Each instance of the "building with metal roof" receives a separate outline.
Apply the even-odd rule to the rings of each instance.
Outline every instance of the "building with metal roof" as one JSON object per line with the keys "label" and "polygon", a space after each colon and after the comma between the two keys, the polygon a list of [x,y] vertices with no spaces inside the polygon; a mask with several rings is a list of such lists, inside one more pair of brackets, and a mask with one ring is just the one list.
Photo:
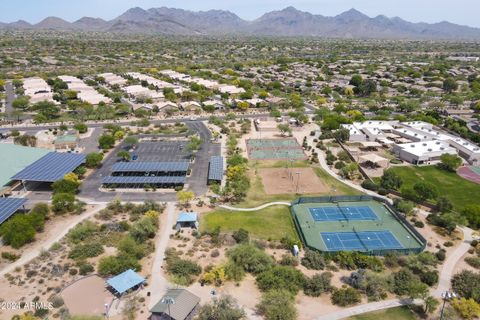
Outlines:
{"label": "building with metal roof", "polygon": [[150,318],[152,320],[164,320],[168,319],[177,320],[183,320],[192,319],[196,313],[199,305],[200,299],[199,297],[184,289],[170,289],[162,299],[150,310],[152,314]]}
{"label": "building with metal roof", "polygon": [[4,222],[9,218],[22,207],[24,210],[24,206],[27,201],[27,199],[21,198],[15,198],[11,197],[13,198],[0,198],[0,225]]}
{"label": "building with metal roof", "polygon": [[198,228],[198,214],[195,212],[180,212],[180,213],[176,221],[176,227],[177,229],[184,228]]}
{"label": "building with metal roof", "polygon": [[131,269],[130,269],[106,281],[109,287],[110,287],[114,290],[116,294],[121,295],[128,291],[128,290],[133,289],[141,285],[145,282],[145,279],[139,275]]}
{"label": "building with metal roof", "polygon": [[50,152],[11,177],[11,180],[43,182],[54,182],[60,180],[67,174],[73,171],[85,162],[85,155],[81,154]]}
{"label": "building with metal roof", "polygon": [[22,171],[24,169],[47,154],[52,151],[46,149],[21,146],[13,144],[0,143],[0,194],[8,192],[9,186],[12,180],[11,177]]}
{"label": "building with metal roof", "polygon": [[215,182],[221,182],[223,178],[224,169],[223,158],[224,157],[218,156],[212,156],[209,163],[208,179],[208,183]]}

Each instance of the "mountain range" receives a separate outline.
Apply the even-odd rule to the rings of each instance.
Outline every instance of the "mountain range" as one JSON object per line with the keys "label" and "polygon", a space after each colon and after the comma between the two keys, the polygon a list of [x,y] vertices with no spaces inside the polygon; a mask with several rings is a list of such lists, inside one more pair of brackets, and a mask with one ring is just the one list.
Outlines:
{"label": "mountain range", "polygon": [[137,7],[128,10],[113,20],[108,21],[98,18],[84,17],[72,23],[57,17],[49,17],[36,24],[31,24],[22,20],[11,23],[0,23],[0,29],[22,29],[91,32],[103,32],[137,34],[194,35],[216,36],[223,35],[263,36],[292,36],[342,38],[401,39],[409,39],[480,40],[480,29],[451,23],[445,21],[431,24],[427,23],[412,23],[397,17],[391,18],[381,15],[372,18],[354,9],[345,12],[333,17],[312,14],[289,7],[279,11],[274,11],[266,13],[256,20],[248,21],[242,19],[232,12],[220,10],[213,10],[196,12],[180,9],[162,7],[145,10]]}

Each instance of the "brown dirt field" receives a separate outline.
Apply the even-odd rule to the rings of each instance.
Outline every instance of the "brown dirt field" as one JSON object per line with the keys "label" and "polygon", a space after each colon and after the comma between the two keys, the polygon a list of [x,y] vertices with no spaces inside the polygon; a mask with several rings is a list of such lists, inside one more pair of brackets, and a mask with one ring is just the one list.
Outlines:
{"label": "brown dirt field", "polygon": [[101,278],[97,276],[89,276],[74,283],[62,291],[61,295],[65,303],[71,314],[78,315],[102,315],[105,310],[105,304],[110,305],[115,297],[105,288],[105,281]]}
{"label": "brown dirt field", "polygon": [[285,168],[266,168],[262,169],[259,169],[259,173],[262,179],[265,191],[268,194],[278,194],[297,193],[296,187],[297,181],[297,172],[300,172],[300,179],[298,189],[298,193],[324,193],[328,191],[327,187],[322,183],[315,173],[312,168],[290,168],[289,170],[293,175],[293,180],[289,178],[288,174]]}

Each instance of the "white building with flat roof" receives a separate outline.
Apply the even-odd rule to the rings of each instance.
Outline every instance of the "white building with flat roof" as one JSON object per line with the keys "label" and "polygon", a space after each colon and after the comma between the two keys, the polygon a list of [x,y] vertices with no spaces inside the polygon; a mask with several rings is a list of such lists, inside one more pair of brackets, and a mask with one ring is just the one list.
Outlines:
{"label": "white building with flat roof", "polygon": [[118,75],[111,73],[102,73],[104,74],[99,74],[98,77],[100,77],[104,78],[106,83],[110,86],[118,85],[119,86],[124,86],[127,82],[128,81],[124,78]]}
{"label": "white building with flat roof", "polygon": [[24,95],[30,97],[30,103],[34,104],[42,101],[46,101],[53,102],[53,93],[51,88],[46,81],[41,78],[37,77],[27,78],[23,79]]}
{"label": "white building with flat roof", "polygon": [[395,144],[392,149],[393,153],[403,160],[417,165],[424,164],[431,164],[435,163],[439,161],[442,154],[457,154],[457,150],[444,141],[432,140],[427,141],[415,142],[410,143],[400,144]]}
{"label": "white building with flat roof", "polygon": [[97,105],[101,102],[108,103],[112,103],[112,99],[103,95],[96,91],[93,87],[89,86],[82,80],[76,77],[65,75],[57,77],[66,83],[67,83],[68,89],[77,92],[77,98],[82,101],[89,103],[93,105]]}
{"label": "white building with flat roof", "polygon": [[144,87],[140,85],[131,85],[133,86],[128,86],[123,88],[124,92],[125,92],[129,95],[135,97],[135,98],[142,97],[153,99],[160,99],[164,97],[163,93],[152,90],[146,87]]}

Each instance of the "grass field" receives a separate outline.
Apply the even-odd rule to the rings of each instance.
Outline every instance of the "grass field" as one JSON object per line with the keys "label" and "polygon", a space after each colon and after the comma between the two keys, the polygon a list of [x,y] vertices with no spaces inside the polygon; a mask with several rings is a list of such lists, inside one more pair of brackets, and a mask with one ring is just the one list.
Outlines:
{"label": "grass field", "polygon": [[202,231],[209,231],[219,226],[222,231],[232,232],[242,228],[248,231],[254,238],[278,240],[285,236],[298,240],[298,236],[295,230],[290,212],[289,207],[285,206],[273,206],[254,212],[237,212],[224,209],[218,209],[210,213],[203,215],[200,225]]}
{"label": "grass field", "polygon": [[437,187],[439,195],[445,196],[453,203],[455,211],[458,211],[467,205],[472,204],[480,204],[480,197],[471,196],[480,194],[480,185],[469,181],[462,178],[455,173],[442,170],[434,166],[424,166],[422,167],[410,166],[408,167],[396,167],[392,169],[402,178],[404,186],[412,186],[417,182],[421,180],[431,183]]}
{"label": "grass field", "polygon": [[394,308],[391,308],[384,310],[367,313],[352,317],[346,319],[348,320],[378,320],[382,319],[395,320],[416,320],[417,318],[413,312],[407,307],[398,307]]}

